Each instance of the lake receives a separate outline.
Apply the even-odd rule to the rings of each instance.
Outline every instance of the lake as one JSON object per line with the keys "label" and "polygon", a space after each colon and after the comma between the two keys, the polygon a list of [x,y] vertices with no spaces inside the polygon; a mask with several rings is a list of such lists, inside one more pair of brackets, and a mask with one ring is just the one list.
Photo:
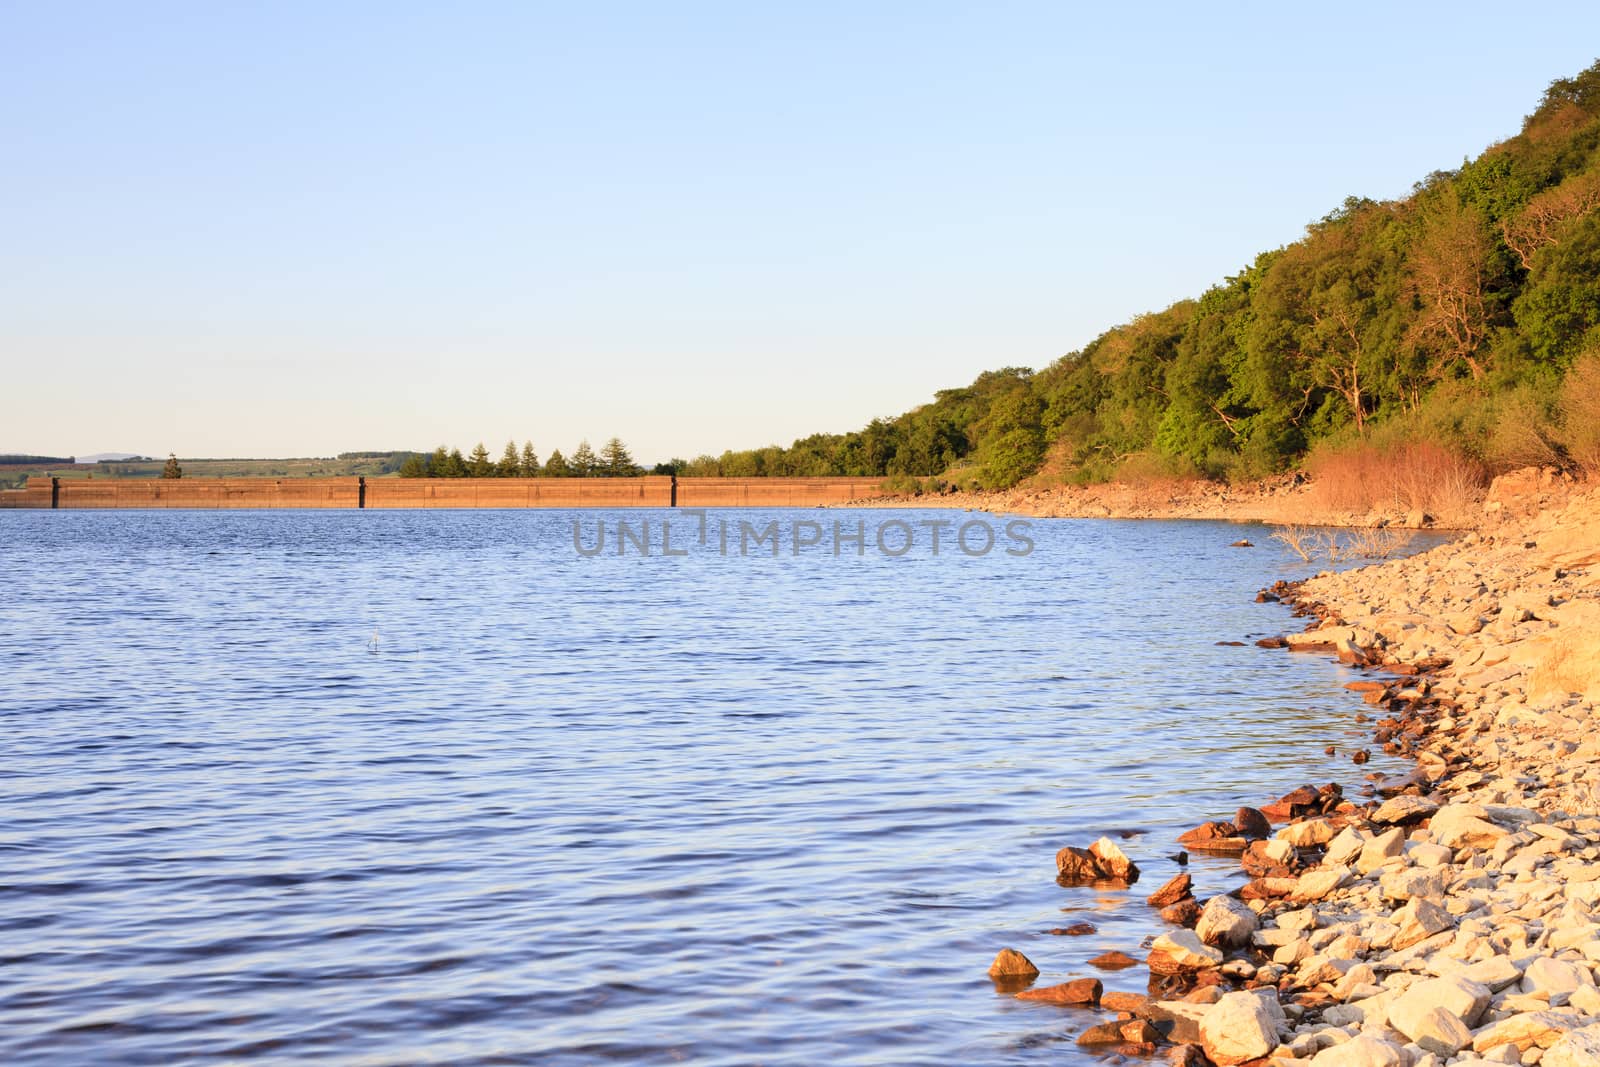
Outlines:
{"label": "lake", "polygon": [[[1257,650],[1250,639],[1300,626],[1281,605],[1252,603],[1256,589],[1307,570],[1255,528],[1216,523],[1035,520],[1010,537],[1003,519],[954,511],[710,512],[658,512],[0,512],[0,717],[7,735],[0,778],[0,1058],[9,1064],[306,1061],[359,1064],[853,1064],[1089,1062],[1072,1040],[1099,1015],[999,995],[984,973],[998,948],[1018,947],[1042,968],[1041,984],[1094,973],[1085,961],[1112,948],[1132,953],[1163,926],[1143,898],[1174,873],[1177,832],[1311,781],[1357,787],[1368,770],[1322,751],[1364,741],[1347,670],[1318,657]],[[1053,852],[1116,830],[1145,875],[1129,892],[1057,886]],[[1236,863],[1192,861],[1201,897],[1239,884]],[[1101,975],[1108,988],[1144,990],[1143,967]],[[1094,936],[1054,937],[1048,931],[1086,919]]]}

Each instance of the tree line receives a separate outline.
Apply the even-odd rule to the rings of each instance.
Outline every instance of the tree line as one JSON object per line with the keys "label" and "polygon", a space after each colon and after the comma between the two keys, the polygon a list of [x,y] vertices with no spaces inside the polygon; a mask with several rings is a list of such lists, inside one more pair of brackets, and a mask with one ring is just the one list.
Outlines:
{"label": "tree line", "polygon": [[[644,473],[620,438],[611,437],[596,454],[587,440],[581,441],[569,458],[556,449],[541,463],[531,442],[525,442],[519,449],[514,441],[507,441],[499,460],[492,458],[484,443],[479,442],[466,457],[457,449],[441,445],[428,454],[413,453],[400,465],[399,476],[410,478],[563,477],[631,477]],[[672,473],[670,468],[656,473]]]}
{"label": "tree line", "polygon": [[933,402],[847,434],[816,434],[789,445],[703,456],[684,464],[682,474],[944,476],[959,484],[1004,488],[1040,471],[1075,481],[1101,480],[1141,470],[1239,480],[1263,476],[1300,462],[1312,450],[1407,438],[1433,441],[1496,466],[1567,456],[1593,414],[1571,398],[1600,364],[1600,62],[1575,76],[1554,81],[1518,133],[1457,168],[1429,174],[1402,200],[1348,199],[1293,243],[1267,252],[1203,294],[1115,327],[1038,372],[1014,366],[984,373],[967,387],[938,392]]}

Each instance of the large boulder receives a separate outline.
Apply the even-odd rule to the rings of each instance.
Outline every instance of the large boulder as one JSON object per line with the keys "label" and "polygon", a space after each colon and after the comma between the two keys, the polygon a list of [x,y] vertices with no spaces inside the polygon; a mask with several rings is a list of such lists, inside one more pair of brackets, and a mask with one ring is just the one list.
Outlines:
{"label": "large boulder", "polygon": [[1488,821],[1486,808],[1475,804],[1451,804],[1440,808],[1430,817],[1429,828],[1433,841],[1451,848],[1488,848],[1507,834],[1507,830]]}
{"label": "large boulder", "polygon": [[1249,991],[1227,993],[1211,1007],[1200,1023],[1201,1043],[1207,1056],[1219,1067],[1228,1067],[1264,1057],[1278,1045],[1277,1023],[1282,1014],[1280,1009],[1275,1017],[1273,1009],[1277,1007],[1275,996],[1270,1007],[1265,996]]}
{"label": "large boulder", "polygon": [[1425,1018],[1436,1009],[1442,1010],[1457,1018],[1469,1029],[1476,1024],[1489,1004],[1492,994],[1487,986],[1457,975],[1421,981],[1411,986],[1395,999],[1388,1009],[1388,1024],[1414,1042],[1423,1031]]}
{"label": "large boulder", "polygon": [[1366,1034],[1361,1034],[1347,1041],[1322,1050],[1310,1060],[1312,1067],[1407,1067],[1411,1059],[1402,1047]]}
{"label": "large boulder", "polygon": [[1195,926],[1195,931],[1201,940],[1207,944],[1225,947],[1236,947],[1246,944],[1259,926],[1257,916],[1243,903],[1229,896],[1219,895],[1207,901]]}
{"label": "large boulder", "polygon": [[1224,957],[1222,952],[1204,944],[1194,932],[1189,930],[1178,930],[1158,937],[1154,942],[1147,962],[1152,972],[1159,974],[1182,974],[1220,966]]}
{"label": "large boulder", "polygon": [[1591,1025],[1567,1034],[1551,1045],[1540,1061],[1542,1067],[1600,1067],[1600,1025]]}

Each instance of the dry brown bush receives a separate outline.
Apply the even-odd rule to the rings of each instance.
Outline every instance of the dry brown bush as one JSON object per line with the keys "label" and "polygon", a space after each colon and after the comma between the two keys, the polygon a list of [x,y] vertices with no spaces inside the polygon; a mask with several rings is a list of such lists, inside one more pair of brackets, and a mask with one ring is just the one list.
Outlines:
{"label": "dry brown bush", "polygon": [[1358,514],[1420,510],[1446,523],[1467,517],[1486,480],[1484,465],[1431,442],[1412,440],[1384,446],[1365,441],[1342,449],[1317,451],[1308,462],[1314,496],[1325,508]]}
{"label": "dry brown bush", "polygon": [[1562,424],[1561,441],[1572,461],[1592,477],[1600,473],[1600,352],[1591,352],[1575,362],[1561,388],[1559,403]]}

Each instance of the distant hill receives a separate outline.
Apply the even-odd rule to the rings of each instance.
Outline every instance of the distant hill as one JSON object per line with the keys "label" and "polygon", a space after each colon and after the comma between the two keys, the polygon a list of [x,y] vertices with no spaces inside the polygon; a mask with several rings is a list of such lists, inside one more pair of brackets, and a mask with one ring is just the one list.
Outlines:
{"label": "distant hill", "polygon": [[148,461],[152,458],[142,453],[120,452],[104,452],[76,457],[79,463],[88,464],[104,462],[142,461]]}

